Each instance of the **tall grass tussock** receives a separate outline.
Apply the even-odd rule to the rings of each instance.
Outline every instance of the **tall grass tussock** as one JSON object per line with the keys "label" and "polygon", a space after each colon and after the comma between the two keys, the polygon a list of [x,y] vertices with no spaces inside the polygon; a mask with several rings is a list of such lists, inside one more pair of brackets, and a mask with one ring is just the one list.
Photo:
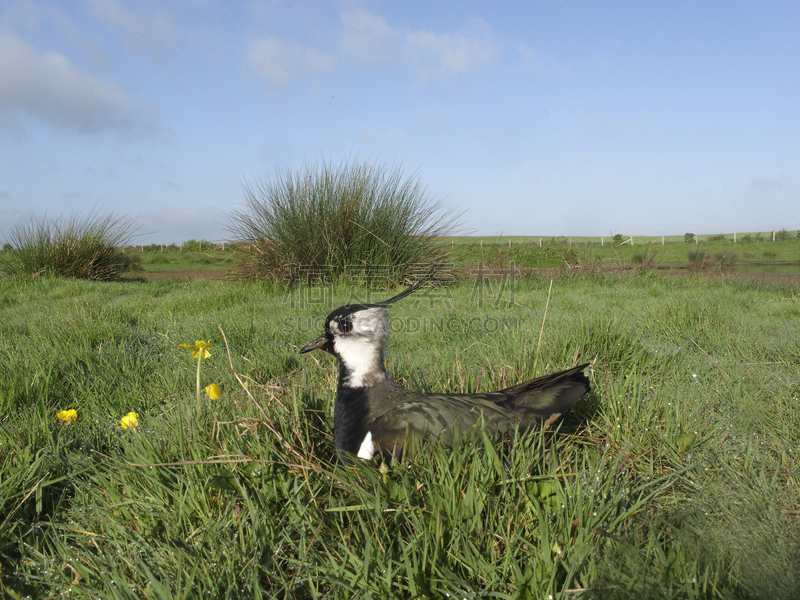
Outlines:
{"label": "tall grass tussock", "polygon": [[325,277],[337,279],[346,273],[351,276],[374,273],[376,269],[398,282],[407,280],[419,264],[441,264],[449,249],[438,242],[441,237],[455,233],[459,215],[430,198],[417,177],[405,175],[401,168],[352,160],[340,164],[322,163],[295,171],[288,170],[273,177],[244,183],[245,208],[231,215],[231,232],[235,240],[248,243],[249,256],[232,275],[242,279],[286,278],[288,264],[305,268],[315,266],[325,269]]}
{"label": "tall grass tussock", "polygon": [[7,274],[37,276],[44,274],[101,281],[114,279],[129,268],[131,260],[121,248],[130,243],[134,229],[131,221],[122,219],[112,214],[105,216],[90,213],[84,216],[74,215],[65,220],[48,220],[46,216],[38,218],[32,215],[28,223],[13,226],[10,232],[9,239],[15,250],[2,258],[2,266]]}

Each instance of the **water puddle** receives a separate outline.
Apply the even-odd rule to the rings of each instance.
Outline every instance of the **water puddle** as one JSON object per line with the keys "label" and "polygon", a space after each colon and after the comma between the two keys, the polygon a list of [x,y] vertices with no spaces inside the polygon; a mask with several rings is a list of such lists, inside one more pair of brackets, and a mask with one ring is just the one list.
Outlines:
{"label": "water puddle", "polygon": [[745,274],[785,274],[800,275],[800,263],[766,264],[754,263],[756,264],[737,264],[734,272]]}

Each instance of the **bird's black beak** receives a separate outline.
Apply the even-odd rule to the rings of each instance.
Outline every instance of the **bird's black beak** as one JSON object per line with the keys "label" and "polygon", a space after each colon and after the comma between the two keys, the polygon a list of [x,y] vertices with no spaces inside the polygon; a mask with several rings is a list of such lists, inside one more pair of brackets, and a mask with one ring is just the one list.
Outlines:
{"label": "bird's black beak", "polygon": [[304,346],[298,353],[303,354],[309,352],[316,349],[321,349],[325,350],[327,345],[329,341],[325,334],[316,339]]}

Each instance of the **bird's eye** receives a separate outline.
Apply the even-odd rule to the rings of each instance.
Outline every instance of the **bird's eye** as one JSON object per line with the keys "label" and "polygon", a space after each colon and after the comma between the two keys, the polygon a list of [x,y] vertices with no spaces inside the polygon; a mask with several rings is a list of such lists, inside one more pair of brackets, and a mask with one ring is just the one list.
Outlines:
{"label": "bird's eye", "polygon": [[346,334],[352,331],[352,322],[348,319],[342,319],[338,321],[338,325],[341,332]]}

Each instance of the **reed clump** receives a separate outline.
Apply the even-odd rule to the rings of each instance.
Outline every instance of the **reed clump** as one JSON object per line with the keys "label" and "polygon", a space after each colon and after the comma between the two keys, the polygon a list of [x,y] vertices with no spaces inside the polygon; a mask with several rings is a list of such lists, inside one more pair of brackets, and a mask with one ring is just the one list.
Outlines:
{"label": "reed clump", "polygon": [[406,176],[401,168],[352,160],[341,164],[325,163],[277,173],[274,177],[244,183],[245,208],[232,214],[230,228],[234,239],[245,243],[246,258],[231,275],[239,279],[284,279],[296,277],[297,272],[312,268],[323,277],[334,280],[346,276],[363,276],[377,271],[396,282],[408,280],[421,265],[441,265],[450,250],[438,240],[455,232],[459,215],[432,200],[417,176]]}
{"label": "reed clump", "polygon": [[94,212],[84,216],[74,215],[65,220],[31,217],[27,223],[12,227],[9,238],[14,249],[3,261],[4,272],[11,275],[22,274],[30,276],[49,275],[99,281],[112,280],[131,268],[132,260],[122,248],[129,243],[134,230],[131,222],[111,214],[102,217]]}

